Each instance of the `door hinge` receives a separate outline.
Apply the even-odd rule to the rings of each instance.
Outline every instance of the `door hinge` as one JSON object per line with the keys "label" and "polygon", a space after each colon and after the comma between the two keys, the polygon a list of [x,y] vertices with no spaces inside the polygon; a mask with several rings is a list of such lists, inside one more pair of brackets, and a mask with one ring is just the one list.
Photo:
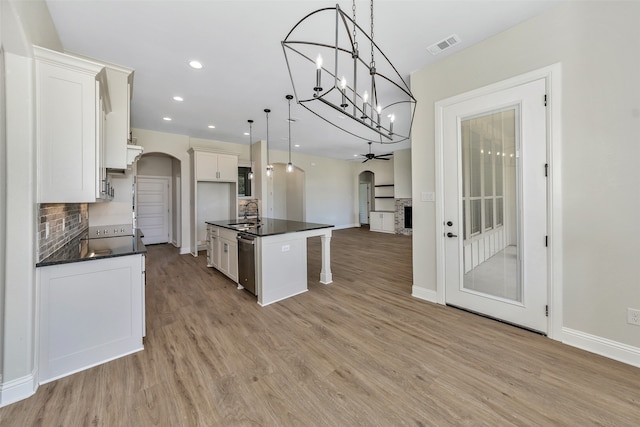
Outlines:
{"label": "door hinge", "polygon": [[545,238],[545,247],[548,247],[548,235],[546,235]]}
{"label": "door hinge", "polygon": [[545,163],[544,169],[545,169],[544,173],[545,175],[543,176],[548,177],[548,171],[549,167],[548,163]]}
{"label": "door hinge", "polygon": [[549,309],[548,305],[545,305],[545,316],[548,317],[549,315]]}
{"label": "door hinge", "polygon": [[544,106],[547,106],[547,96],[545,93],[544,98]]}

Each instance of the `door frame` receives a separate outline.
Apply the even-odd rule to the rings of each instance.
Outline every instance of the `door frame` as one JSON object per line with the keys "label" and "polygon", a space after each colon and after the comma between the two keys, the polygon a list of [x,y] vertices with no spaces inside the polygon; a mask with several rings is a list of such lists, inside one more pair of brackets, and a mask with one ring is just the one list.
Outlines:
{"label": "door frame", "polygon": [[561,142],[561,76],[562,68],[560,62],[546,67],[517,76],[461,94],[435,102],[435,136],[436,238],[436,302],[445,305],[445,277],[444,174],[444,111],[446,107],[474,98],[529,83],[536,80],[545,79],[546,85],[547,153],[549,165],[547,188],[547,210],[549,239],[547,256],[548,312],[548,321],[547,336],[553,339],[562,340],[563,305],[562,300],[562,243]]}

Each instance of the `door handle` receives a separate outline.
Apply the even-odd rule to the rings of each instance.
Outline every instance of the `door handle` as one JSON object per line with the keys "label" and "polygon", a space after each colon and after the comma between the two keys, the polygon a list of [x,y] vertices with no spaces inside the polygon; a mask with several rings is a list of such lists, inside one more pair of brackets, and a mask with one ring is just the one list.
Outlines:
{"label": "door handle", "polygon": [[451,232],[447,232],[449,233],[446,233],[446,237],[450,238],[457,237],[459,237]]}

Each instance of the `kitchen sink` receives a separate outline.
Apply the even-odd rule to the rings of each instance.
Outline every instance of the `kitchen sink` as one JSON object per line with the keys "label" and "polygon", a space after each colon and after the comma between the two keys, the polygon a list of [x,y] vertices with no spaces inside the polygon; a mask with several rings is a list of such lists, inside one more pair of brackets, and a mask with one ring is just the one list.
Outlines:
{"label": "kitchen sink", "polygon": [[232,227],[237,230],[242,231],[248,230],[248,229],[256,226],[257,224],[253,222],[242,222],[238,223],[233,223],[227,224],[231,227]]}

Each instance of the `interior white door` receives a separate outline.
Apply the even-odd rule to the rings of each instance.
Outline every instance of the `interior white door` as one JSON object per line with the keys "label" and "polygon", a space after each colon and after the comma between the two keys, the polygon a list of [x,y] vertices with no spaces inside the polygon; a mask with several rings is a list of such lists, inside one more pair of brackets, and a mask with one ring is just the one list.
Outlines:
{"label": "interior white door", "polygon": [[444,189],[444,215],[445,299],[446,303],[545,333],[547,329],[546,309],[548,288],[546,239],[547,233],[547,191],[546,166],[547,162],[546,117],[544,102],[545,80],[543,79],[478,97],[445,107],[442,113]]}
{"label": "interior white door", "polygon": [[360,224],[369,224],[370,200],[370,184],[366,183],[359,183],[359,220]]}
{"label": "interior white door", "polygon": [[169,177],[147,177],[137,176],[137,201],[136,205],[137,225],[144,235],[143,240],[144,244],[150,244],[165,243],[169,242]]}

